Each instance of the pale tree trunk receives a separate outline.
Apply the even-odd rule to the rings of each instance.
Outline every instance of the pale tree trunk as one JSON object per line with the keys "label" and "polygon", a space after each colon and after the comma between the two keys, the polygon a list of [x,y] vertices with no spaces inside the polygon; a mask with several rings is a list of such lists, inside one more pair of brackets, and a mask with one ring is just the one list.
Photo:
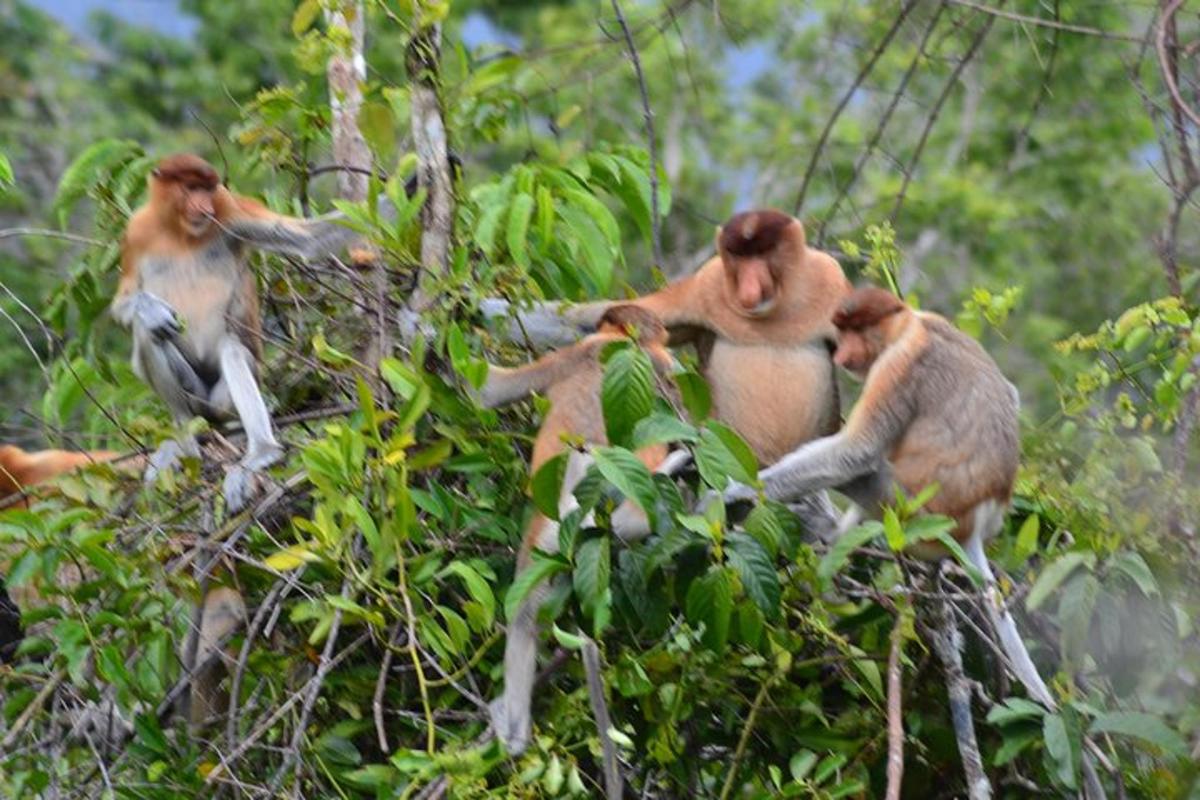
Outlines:
{"label": "pale tree trunk", "polygon": [[[334,163],[340,168],[336,170],[336,182],[339,196],[345,200],[361,202],[367,199],[370,173],[374,170],[372,154],[357,122],[363,103],[363,85],[366,79],[366,63],[364,53],[365,25],[365,8],[362,0],[345,0],[325,13],[329,30],[343,29],[349,33],[348,44],[331,55],[327,66],[332,124],[332,148]],[[356,264],[369,270],[375,320],[363,354],[364,362],[374,369],[389,350],[389,284],[387,272],[374,249],[361,243],[352,253]],[[376,391],[382,391],[383,383],[377,383]]]}
{"label": "pale tree trunk", "polygon": [[418,186],[427,192],[421,215],[422,230],[421,247],[422,277],[410,300],[408,309],[419,314],[431,305],[434,295],[430,288],[431,280],[436,281],[446,270],[449,261],[454,211],[453,187],[445,125],[438,92],[441,24],[433,23],[415,31],[407,49],[406,63],[410,84],[411,125],[418,164]]}

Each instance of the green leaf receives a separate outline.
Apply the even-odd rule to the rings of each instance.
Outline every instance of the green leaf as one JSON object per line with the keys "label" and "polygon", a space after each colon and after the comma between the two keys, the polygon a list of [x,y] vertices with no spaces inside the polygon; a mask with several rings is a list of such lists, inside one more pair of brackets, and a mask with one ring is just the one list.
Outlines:
{"label": "green leaf", "polygon": [[510,623],[515,620],[520,605],[534,588],[544,580],[559,573],[567,572],[571,567],[560,557],[547,556],[535,551],[531,563],[517,574],[505,597],[505,617]]}
{"label": "green leaf", "polygon": [[1134,738],[1153,745],[1178,758],[1186,758],[1188,754],[1188,747],[1184,739],[1174,730],[1169,727],[1158,717],[1146,713],[1121,711],[1104,713],[1098,716],[1088,730],[1092,734],[1109,733]]}
{"label": "green leaf", "polygon": [[462,579],[471,598],[481,605],[486,615],[486,623],[489,627],[494,619],[496,605],[494,595],[486,580],[473,568],[464,562],[460,561],[452,561],[443,572],[455,575]]}
{"label": "green leaf", "polygon": [[564,452],[558,454],[544,462],[534,474],[531,479],[530,489],[534,503],[538,510],[549,519],[559,520],[559,507],[562,494],[562,486],[569,454]]}
{"label": "green leaf", "polygon": [[1071,579],[1064,589],[1059,606],[1059,619],[1061,626],[1060,646],[1064,659],[1072,664],[1078,664],[1085,653],[1091,628],[1091,621],[1100,587],[1099,581],[1093,574],[1085,573]]}
{"label": "green leaf", "polygon": [[0,154],[0,186],[12,185],[14,182],[14,174],[10,163],[8,159],[4,154]]}
{"label": "green leaf", "polygon": [[291,29],[294,36],[299,37],[307,31],[313,24],[321,11],[321,0],[303,0],[294,13],[291,25]]}
{"label": "green leaf", "polygon": [[582,266],[582,274],[577,276],[580,281],[591,286],[594,292],[601,294],[606,293],[611,284],[612,273],[616,254],[592,219],[578,208],[563,206],[556,210],[566,227],[566,231],[559,237],[573,245],[573,253],[581,250],[582,258],[576,258],[573,265],[577,270]]}
{"label": "green leaf", "polygon": [[1037,578],[1026,599],[1026,607],[1030,610],[1035,610],[1041,606],[1049,596],[1077,567],[1084,566],[1090,570],[1096,562],[1096,557],[1093,552],[1068,552],[1048,565]]}
{"label": "green leaf", "polygon": [[612,445],[629,446],[634,426],[651,412],[655,395],[653,366],[646,353],[630,343],[614,352],[605,364],[601,389],[601,399],[608,440]]}
{"label": "green leaf", "polygon": [[723,650],[727,642],[733,608],[733,590],[731,578],[727,571],[715,566],[702,577],[692,581],[687,593],[685,604],[687,619],[694,625],[704,624],[703,643],[711,649],[718,651]]}
{"label": "green leaf", "polygon": [[605,537],[586,539],[578,546],[574,560],[573,582],[575,591],[585,611],[592,612],[601,605],[610,588],[611,570],[610,540]]}
{"label": "green leaf", "polygon": [[689,370],[674,374],[674,379],[679,391],[684,406],[692,420],[699,421],[706,419],[711,411],[712,404],[710,388],[704,378],[695,371]]}
{"label": "green leaf", "polygon": [[699,433],[695,427],[673,415],[657,411],[639,420],[634,427],[631,438],[633,447],[641,448],[657,444],[680,442],[696,442],[699,438]]}
{"label": "green leaf", "polygon": [[66,170],[60,180],[52,208],[61,225],[65,226],[66,218],[74,204],[84,197],[95,184],[101,181],[110,170],[122,163],[143,153],[141,146],[136,141],[126,140],[105,139],[97,142],[85,149]]}
{"label": "green leaf", "polygon": [[1024,564],[1037,550],[1040,531],[1040,517],[1036,514],[1030,514],[1023,523],[1017,534],[1014,555],[1018,564]]}
{"label": "green leaf", "polygon": [[528,271],[530,267],[530,263],[527,247],[527,232],[533,209],[534,203],[533,197],[525,193],[519,193],[513,199],[509,215],[506,239],[508,250],[515,263]]}
{"label": "green leaf", "polygon": [[1041,704],[1017,697],[1008,697],[1003,703],[993,706],[986,718],[989,723],[1002,727],[1015,722],[1039,719],[1045,715],[1046,710]]}
{"label": "green leaf", "polygon": [[747,470],[733,451],[724,437],[711,427],[711,423],[700,432],[700,440],[694,449],[694,456],[697,468],[702,478],[707,485],[719,491],[724,491],[731,477],[742,483],[751,484],[755,482],[756,468],[753,466]]}
{"label": "green leaf", "polygon": [[1073,752],[1063,717],[1059,714],[1048,714],[1044,717],[1043,726],[1043,738],[1046,748],[1046,755],[1053,772],[1060,782],[1067,787],[1072,789],[1076,787],[1075,767],[1073,760]]}
{"label": "green leaf", "polygon": [[624,496],[633,500],[649,517],[653,530],[656,520],[655,506],[658,495],[652,475],[645,465],[630,451],[616,447],[598,447],[593,450],[592,454],[599,470],[605,479],[620,491]]}
{"label": "green leaf", "polygon": [[753,508],[742,524],[743,528],[763,546],[770,558],[774,559],[778,555],[785,537],[785,532],[779,519],[771,508],[763,503]]}
{"label": "green leaf", "polygon": [[1107,566],[1111,569],[1118,571],[1134,581],[1142,593],[1147,597],[1158,595],[1159,589],[1156,579],[1141,555],[1135,551],[1120,551],[1112,556],[1108,561]]}
{"label": "green leaf", "polygon": [[894,552],[898,552],[904,549],[906,542],[905,533],[901,525],[898,517],[894,509],[889,507],[884,510],[883,519],[883,526],[885,537],[890,548]]}
{"label": "green leaf", "polygon": [[570,650],[580,650],[586,642],[586,637],[581,635],[573,634],[565,631],[556,624],[552,626],[552,634],[559,645]]}
{"label": "green leaf", "polygon": [[727,537],[725,553],[729,564],[737,572],[745,592],[770,622],[778,617],[781,592],[778,576],[771,558],[761,544],[754,538],[744,533],[734,532]]}
{"label": "green leaf", "polygon": [[828,590],[832,584],[832,579],[848,562],[853,551],[869,542],[883,532],[882,523],[872,520],[862,524],[839,537],[819,563],[817,573],[821,580],[822,590]]}

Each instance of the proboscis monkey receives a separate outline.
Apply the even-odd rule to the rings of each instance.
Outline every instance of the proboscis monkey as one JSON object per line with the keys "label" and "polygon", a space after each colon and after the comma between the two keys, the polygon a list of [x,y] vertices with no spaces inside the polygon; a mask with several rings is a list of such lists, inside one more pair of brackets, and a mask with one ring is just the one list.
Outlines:
{"label": "proboscis monkey", "polygon": [[[625,304],[611,306],[600,319],[597,332],[568,347],[549,354],[534,363],[511,369],[491,367],[482,395],[482,403],[492,408],[536,391],[545,393],[551,406],[537,435],[532,454],[530,474],[534,474],[548,461],[564,451],[570,451],[559,499],[560,516],[578,508],[573,492],[591,464],[590,456],[571,449],[562,439],[565,434],[593,444],[605,444],[607,439],[600,397],[603,368],[599,361],[600,351],[607,343],[634,336],[650,357],[659,377],[668,378],[676,363],[666,347],[667,335],[660,321],[639,306]],[[531,729],[531,696],[535,674],[538,631],[536,615],[549,590],[545,584],[532,589],[507,627],[503,695],[491,703],[492,726],[510,754],[520,754],[529,744]],[[518,555],[517,573],[529,566],[534,548],[557,553],[559,524],[536,512],[529,524]],[[611,519],[615,534],[626,540],[644,537],[650,532],[646,515],[628,499],[614,511]],[[670,474],[680,462],[668,454],[665,444],[640,449],[637,455],[648,468]]]}
{"label": "proboscis monkey", "polygon": [[[195,155],[183,154],[164,158],[150,174],[148,201],[130,217],[122,243],[122,275],[112,307],[113,316],[133,333],[133,368],[166,402],[178,423],[198,415],[217,422],[237,414],[248,440],[243,459],[227,473],[223,488],[228,511],[242,509],[254,493],[255,475],[280,459],[283,452],[273,433],[270,418],[255,377],[262,352],[259,307],[254,279],[246,265],[248,249],[255,248],[311,259],[330,254],[357,240],[357,234],[337,222],[341,215],[302,219],[277,214],[256,202],[228,191],[208,162]],[[182,455],[199,456],[195,438],[184,435],[180,440],[164,442],[147,466],[146,481],[174,466]]]}
{"label": "proboscis monkey", "polygon": [[[192,681],[190,695],[191,721],[197,724],[220,712],[225,706],[219,683],[223,673],[221,663],[211,663],[221,642],[241,626],[245,616],[245,605],[239,591],[228,587],[217,587],[206,592],[201,611],[195,663],[201,667]],[[31,488],[48,483],[61,476],[92,465],[117,459],[122,454],[111,451],[83,451],[48,450],[28,452],[14,445],[0,445],[0,508],[30,507],[25,493]],[[31,586],[5,587],[2,578],[7,572],[11,553],[0,552],[0,663],[11,659],[24,634],[20,624],[20,610],[40,606],[44,601]],[[79,568],[72,564],[61,569],[58,575],[59,585],[76,585],[82,578]],[[136,456],[120,461],[120,468],[140,470],[145,458]],[[11,587],[11,598],[5,593]]]}
{"label": "proboscis monkey", "polygon": [[[656,314],[669,330],[671,345],[694,342],[712,395],[714,416],[737,431],[753,449],[761,464],[771,464],[806,441],[836,432],[839,416],[838,395],[831,355],[836,336],[831,317],[851,288],[835,258],[808,246],[801,221],[776,210],[758,210],[736,214],[717,230],[717,253],[695,273],[651,294],[629,301]],[[606,301],[576,306],[559,315],[546,308],[519,316],[524,329],[558,339],[562,332],[589,329],[611,303]],[[812,503],[810,510],[825,519],[806,519],[820,534],[833,524],[823,494]],[[492,303],[482,310],[490,317],[500,313],[500,304]]]}
{"label": "proboscis monkey", "polygon": [[[1035,699],[1052,708],[1056,703],[1038,673],[999,594],[984,551],[984,543],[1002,527],[1019,463],[1018,406],[1014,389],[980,345],[937,314],[915,311],[887,290],[871,287],[854,290],[832,318],[840,334],[834,361],[865,381],[862,393],[841,432],[806,444],[758,474],[768,498],[781,499],[850,483],[852,497],[871,514],[887,499],[893,481],[911,496],[936,483],[940,487],[924,510],[951,517],[957,524],[952,533],[987,583],[985,605],[1016,676]],[[916,556],[934,560],[946,554],[940,545],[921,544],[910,549]],[[734,485],[726,494],[726,500],[754,498],[755,492],[748,487]]]}

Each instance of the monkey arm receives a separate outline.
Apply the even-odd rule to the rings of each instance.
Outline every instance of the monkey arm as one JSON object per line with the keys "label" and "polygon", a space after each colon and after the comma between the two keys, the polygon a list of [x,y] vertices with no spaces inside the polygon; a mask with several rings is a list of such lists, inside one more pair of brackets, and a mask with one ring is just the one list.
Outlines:
{"label": "monkey arm", "polygon": [[223,230],[228,237],[257,248],[311,260],[333,254],[359,240],[361,234],[339,223],[346,218],[339,211],[308,219],[281,215],[250,199],[233,195],[233,211],[221,222]]}
{"label": "monkey arm", "polygon": [[548,387],[588,366],[595,359],[595,346],[588,341],[566,349],[552,352],[532,363],[518,367],[510,368],[489,365],[487,380],[478,394],[480,404],[488,408],[495,408],[521,400],[534,392],[544,392]]}
{"label": "monkey arm", "polygon": [[529,343],[537,347],[559,347],[571,344],[595,330],[601,316],[614,301],[600,301],[576,305],[558,301],[537,303],[531,308],[514,311],[511,302],[500,298],[486,298],[479,304],[480,312],[489,323],[500,319],[505,325],[500,334],[508,341]]}
{"label": "monkey arm", "polygon": [[767,497],[776,500],[787,500],[821,489],[832,488],[875,470],[882,459],[881,450],[864,441],[857,441],[844,432],[805,444],[759,474]]}

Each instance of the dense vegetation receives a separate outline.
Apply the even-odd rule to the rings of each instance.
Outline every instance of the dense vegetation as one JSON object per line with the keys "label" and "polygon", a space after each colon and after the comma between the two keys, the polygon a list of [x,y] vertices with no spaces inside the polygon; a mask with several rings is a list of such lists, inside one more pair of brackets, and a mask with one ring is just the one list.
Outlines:
{"label": "dense vegetation", "polygon": [[[21,660],[0,668],[0,795],[22,797],[231,797],[541,797],[600,794],[599,740],[576,651],[585,636],[598,640],[626,782],[640,797],[882,797],[887,783],[887,660],[898,652],[905,739],[904,797],[963,797],[967,789],[929,628],[946,607],[964,634],[979,746],[996,796],[1080,795],[1091,773],[1110,797],[1200,798],[1200,595],[1196,567],[1200,396],[1200,274],[1195,261],[1200,24],[1177,5],[913,0],[712,3],[369,2],[362,130],[399,215],[385,220],[374,203],[340,204],[381,251],[389,313],[379,318],[377,276],[339,264],[257,259],[268,346],[262,377],[289,458],[253,514],[226,516],[219,497],[221,433],[205,434],[210,457],[150,489],[107,466],[71,478],[31,509],[0,512],[9,586],[34,585],[57,603],[29,613]],[[616,297],[688,272],[710,253],[714,226],[735,211],[765,205],[796,212],[853,279],[887,281],[981,339],[1022,392],[1023,464],[1012,515],[990,552],[1038,663],[1062,703],[1050,714],[1005,681],[969,574],[950,565],[939,572],[897,554],[910,539],[931,534],[909,501],[832,549],[814,548],[784,508],[761,508],[739,522],[694,498],[755,468],[736,434],[706,418],[706,392],[693,371],[680,378],[686,409],[663,403],[636,348],[609,359],[604,402],[613,442],[579,496],[600,527],[565,520],[562,557],[538,561],[538,576],[567,575],[554,596],[553,661],[535,696],[536,741],[518,760],[484,737],[487,701],[499,691],[504,621],[527,587],[512,583],[514,549],[529,514],[553,495],[553,474],[530,484],[525,468],[541,402],[499,412],[481,410],[464,390],[494,364],[532,357],[482,322],[480,300]],[[346,41],[321,12],[338,0],[180,1],[195,29],[180,39],[98,12],[79,35],[21,0],[0,0],[0,429],[0,439],[26,446],[146,450],[173,433],[165,408],[128,367],[128,337],[109,317],[120,231],[159,155],[193,149],[227,172],[231,186],[294,214],[333,207],[327,61]],[[458,172],[451,256],[446,272],[421,268],[422,201],[401,191],[417,167],[411,128],[410,40],[439,24],[442,45],[434,79]],[[177,655],[202,585],[236,584],[250,605],[250,630],[235,637],[234,716],[192,735],[168,711],[184,680]],[[631,468],[629,448],[652,439],[690,445],[700,467],[680,487]],[[606,534],[607,513],[623,494],[656,511],[654,537],[627,547]],[[72,709],[107,696],[134,725],[129,735],[69,737]],[[393,319],[418,284],[434,302],[422,312],[428,335],[402,336]],[[83,583],[59,584],[62,564],[81,566]],[[366,341],[388,343],[377,365]]]}

